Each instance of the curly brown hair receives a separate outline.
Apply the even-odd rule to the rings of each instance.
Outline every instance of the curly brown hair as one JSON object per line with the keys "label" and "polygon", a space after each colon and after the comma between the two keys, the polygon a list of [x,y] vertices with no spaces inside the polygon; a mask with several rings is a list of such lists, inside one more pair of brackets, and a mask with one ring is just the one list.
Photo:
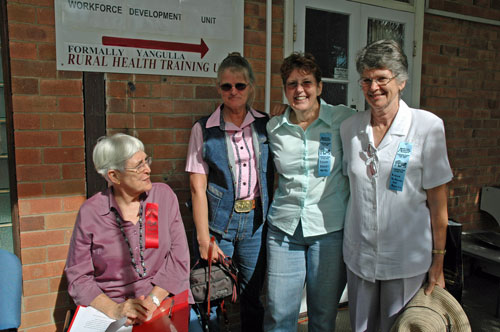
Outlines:
{"label": "curly brown hair", "polygon": [[315,57],[309,53],[305,53],[295,52],[285,58],[280,68],[281,77],[282,79],[283,85],[285,85],[288,78],[293,70],[297,69],[306,73],[311,74],[315,77],[317,83],[321,82],[322,76],[321,70],[319,66],[316,61]]}

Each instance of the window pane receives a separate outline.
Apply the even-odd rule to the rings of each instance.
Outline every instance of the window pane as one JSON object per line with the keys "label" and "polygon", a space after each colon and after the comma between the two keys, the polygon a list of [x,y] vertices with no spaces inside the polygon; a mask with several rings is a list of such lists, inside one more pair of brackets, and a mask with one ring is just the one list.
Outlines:
{"label": "window pane", "polygon": [[341,79],[348,79],[347,74],[348,64],[347,60],[348,56],[348,32],[349,16],[330,12],[307,8],[306,10],[305,45],[305,51],[314,55],[321,69],[323,77]]}
{"label": "window pane", "polygon": [[6,158],[0,158],[0,189],[9,189],[9,180],[8,163],[8,159]]}
{"label": "window pane", "polygon": [[1,248],[10,252],[13,252],[13,244],[12,233],[12,229],[11,225],[6,227],[0,227],[0,248]]}
{"label": "window pane", "polygon": [[398,42],[403,49],[404,47],[404,23],[393,22],[385,20],[373,19],[368,19],[368,36],[367,45],[378,40],[387,39],[392,39]]}
{"label": "window pane", "polygon": [[11,223],[10,199],[10,194],[8,192],[6,193],[0,193],[0,224]]}
{"label": "window pane", "polygon": [[329,83],[323,82],[323,89],[321,94],[321,98],[325,100],[328,104],[337,105],[342,104],[347,106],[347,84],[335,83]]}
{"label": "window pane", "polygon": [[7,144],[6,127],[6,123],[1,120],[0,121],[0,155],[5,154],[7,154]]}

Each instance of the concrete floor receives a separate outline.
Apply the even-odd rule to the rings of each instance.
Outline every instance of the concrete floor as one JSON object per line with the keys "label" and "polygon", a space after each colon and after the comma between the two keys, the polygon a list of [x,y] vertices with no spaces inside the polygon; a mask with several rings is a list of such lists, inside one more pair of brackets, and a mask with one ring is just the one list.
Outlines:
{"label": "concrete floor", "polygon": [[[495,317],[496,302],[500,284],[500,279],[487,274],[477,269],[465,277],[465,286],[463,292],[463,298],[462,305],[470,321],[472,332],[500,332],[500,318]],[[336,332],[351,332],[348,309],[338,311]],[[298,332],[307,332],[307,319],[304,317],[299,325]]]}
{"label": "concrete floor", "polygon": [[[465,283],[462,298],[462,304],[471,324],[472,332],[500,332],[500,318],[495,317],[497,295],[500,290],[500,279],[479,270],[470,271],[469,267],[464,267],[465,277]],[[351,332],[348,309],[344,308],[339,310],[337,317],[336,332]],[[235,332],[240,331],[239,320],[239,315],[235,305],[228,303],[228,310],[232,314],[230,326],[230,331]],[[298,332],[307,332],[307,317],[299,319]]]}

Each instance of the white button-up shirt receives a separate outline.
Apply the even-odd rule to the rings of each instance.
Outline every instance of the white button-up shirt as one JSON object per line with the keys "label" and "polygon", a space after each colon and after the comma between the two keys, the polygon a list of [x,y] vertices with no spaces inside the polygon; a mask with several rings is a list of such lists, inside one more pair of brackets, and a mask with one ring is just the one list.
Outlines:
{"label": "white button-up shirt", "polygon": [[[351,194],[347,210],[343,248],[344,260],[351,271],[363,279],[371,281],[412,277],[427,272],[432,260],[432,235],[429,210],[426,204],[427,196],[425,191],[449,182],[453,177],[447,155],[444,127],[442,120],[430,112],[410,108],[400,99],[400,108],[391,126],[378,147],[368,151],[368,144],[374,146],[370,112],[361,112],[342,123],[341,134],[344,152],[343,172],[349,176]],[[389,186],[391,171],[400,142],[408,142],[412,144],[412,149],[401,191],[390,190]],[[372,175],[370,166],[375,166],[376,174]]]}
{"label": "white button-up shirt", "polygon": [[[301,220],[304,237],[321,235],[342,229],[344,224],[345,210],[349,193],[347,177],[342,174],[341,166],[342,160],[342,146],[340,140],[340,125],[342,121],[353,114],[355,110],[342,106],[334,106],[322,103],[319,116],[305,131],[299,126],[289,121],[290,107],[281,116],[272,118],[267,125],[268,136],[275,166],[279,176],[278,186],[268,216],[269,223],[292,236]],[[320,137],[321,133],[330,134],[332,138],[330,156],[330,176],[319,176],[318,167],[318,156],[320,144]]]}

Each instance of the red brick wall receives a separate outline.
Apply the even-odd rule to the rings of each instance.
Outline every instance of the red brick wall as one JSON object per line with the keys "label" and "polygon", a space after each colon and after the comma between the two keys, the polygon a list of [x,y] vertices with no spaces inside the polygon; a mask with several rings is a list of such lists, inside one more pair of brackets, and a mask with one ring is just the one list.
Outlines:
{"label": "red brick wall", "polygon": [[56,72],[55,53],[55,37],[53,0],[39,1],[8,1],[9,37],[14,117],[16,166],[18,184],[21,257],[23,265],[23,280],[22,329],[33,331],[55,331],[55,321],[61,321],[70,302],[66,290],[66,285],[62,276],[68,244],[76,213],[85,196],[82,85],[82,74],[78,72]]}
{"label": "red brick wall", "polygon": [[[67,287],[63,272],[69,242],[76,214],[85,197],[85,156],[82,72],[56,71],[55,52],[54,0],[8,0],[8,11],[16,159],[18,181],[21,251],[23,267],[23,295],[21,331],[61,331],[65,313],[73,304],[66,291]],[[106,86],[107,126],[110,132],[121,131],[138,136],[146,145],[146,149],[153,157],[153,180],[169,183],[178,195],[188,235],[192,232],[192,221],[183,204],[189,196],[188,178],[184,171],[185,158],[191,125],[200,117],[213,111],[219,102],[214,79],[149,75],[105,74]],[[245,0],[244,53],[252,64],[257,76],[257,97],[255,106],[264,111],[265,49],[265,24],[266,0]],[[273,1],[273,82],[272,99],[277,102],[281,101],[281,88],[277,69],[282,60],[283,20],[283,0]],[[133,92],[130,88],[129,82],[136,88]]]}
{"label": "red brick wall", "polygon": [[446,11],[448,12],[477,17],[494,20],[499,20],[500,16],[500,0],[429,0],[429,8],[433,9]]}
{"label": "red brick wall", "polygon": [[[492,218],[485,213],[479,211],[480,191],[483,186],[500,185],[500,27],[450,18],[425,14],[424,29],[421,107],[432,111],[442,118],[445,123],[449,157],[455,177],[449,187],[449,217],[465,225],[463,229],[490,228],[494,226]],[[496,19],[500,19],[500,11],[482,9],[480,16],[491,16],[490,12],[496,13]],[[433,3],[447,4],[448,1],[432,1],[431,8]],[[470,14],[469,10],[464,10],[462,14]]]}

